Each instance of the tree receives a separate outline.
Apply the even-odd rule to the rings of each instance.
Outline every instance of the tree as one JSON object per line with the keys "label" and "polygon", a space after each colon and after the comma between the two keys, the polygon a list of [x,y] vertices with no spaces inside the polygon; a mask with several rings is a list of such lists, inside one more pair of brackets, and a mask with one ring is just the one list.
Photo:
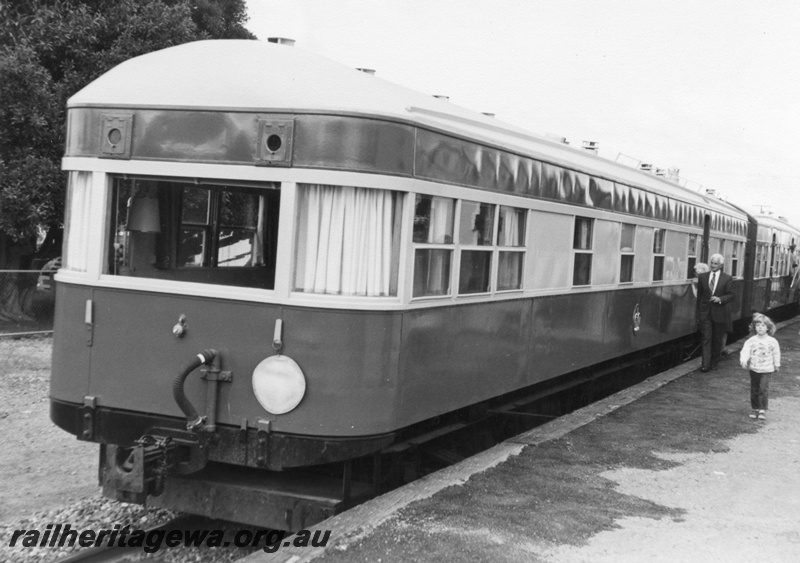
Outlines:
{"label": "tree", "polygon": [[244,24],[248,18],[244,0],[194,0],[192,4],[192,19],[199,30],[216,39],[257,39],[254,35],[245,28]]}
{"label": "tree", "polygon": [[125,60],[149,52],[200,39],[233,38],[256,39],[244,26],[247,19],[245,0],[19,0],[0,3],[0,269],[23,269],[30,266],[38,234],[45,229],[49,235],[39,253],[57,257],[63,220],[66,177],[59,169],[65,141],[67,99],[82,87]]}

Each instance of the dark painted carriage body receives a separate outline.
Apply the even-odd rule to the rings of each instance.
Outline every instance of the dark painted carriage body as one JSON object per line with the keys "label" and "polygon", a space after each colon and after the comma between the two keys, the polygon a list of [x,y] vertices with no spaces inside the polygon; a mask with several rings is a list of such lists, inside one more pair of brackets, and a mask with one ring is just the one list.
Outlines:
{"label": "dark painted carriage body", "polygon": [[[788,288],[789,272],[752,282],[754,236],[746,239],[758,221],[730,205],[691,192],[654,175],[621,166],[285,46],[225,41],[190,44],[134,59],[101,78],[70,101],[66,169],[86,175],[85,215],[73,213],[67,237],[93,238],[85,265],[67,262],[58,279],[51,400],[53,421],[66,430],[99,443],[127,446],[154,428],[185,428],[184,418],[170,391],[174,371],[203,348],[215,347],[233,381],[220,384],[216,410],[217,440],[206,452],[210,461],[275,469],[332,462],[381,450],[409,426],[588,367],[666,344],[695,333],[695,305],[686,240],[700,241],[691,258],[701,262],[718,242],[737,261],[735,318],[747,317],[751,309],[774,308],[797,300]],[[211,270],[182,270],[145,277],[111,275],[108,257],[112,182],[131,176],[279,188],[281,209],[276,260],[264,283],[246,283],[247,288],[210,282]],[[400,194],[394,292],[387,296],[309,295],[293,286],[297,211],[297,186],[309,181],[390,189]],[[412,242],[413,196],[421,194],[521,208],[526,218],[525,275],[516,291],[497,291],[495,277],[488,292],[460,295],[454,268],[449,296],[414,296],[414,252],[425,246]],[[280,415],[266,412],[254,395],[250,377],[261,360],[277,354],[272,345],[277,320],[282,327],[282,352],[296,361],[305,376],[306,394],[296,408]],[[632,224],[643,233],[669,229],[661,280],[652,280],[653,258],[646,235],[637,250],[636,278],[629,283],[620,282],[618,232],[620,222]],[[572,284],[574,217],[598,221],[592,283]],[[208,400],[208,382],[191,376],[185,384],[187,397],[202,411]],[[265,150],[265,136],[284,124],[282,153]],[[200,74],[191,64],[202,59],[207,89],[187,88]],[[257,456],[258,432],[269,428],[268,455]],[[176,339],[171,329],[182,314],[187,320],[185,336]],[[226,67],[234,59],[253,76]],[[123,131],[110,147],[108,128]],[[463,249],[445,245],[455,258]]]}

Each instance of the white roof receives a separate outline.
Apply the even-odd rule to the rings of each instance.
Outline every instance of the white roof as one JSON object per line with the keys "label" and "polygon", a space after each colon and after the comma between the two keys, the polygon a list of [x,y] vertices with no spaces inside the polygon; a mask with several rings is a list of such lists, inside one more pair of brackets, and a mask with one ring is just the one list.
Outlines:
{"label": "white roof", "polygon": [[790,233],[794,235],[800,236],[800,230],[796,227],[788,223],[786,219],[774,215],[758,214],[754,216],[759,225]]}
{"label": "white roof", "polygon": [[583,150],[567,146],[482,114],[384,80],[294,46],[251,40],[208,40],[184,44],[140,56],[121,63],[68,99],[68,107],[173,108],[264,112],[323,113],[327,112],[381,116],[425,125],[528,155],[535,155],[558,164],[574,167],[611,179],[646,186],[649,191],[678,198],[744,218],[740,211],[647,173],[601,158]]}
{"label": "white roof", "polygon": [[442,109],[474,119],[475,113],[429,96],[397,85],[294,46],[251,40],[207,40],[184,44],[136,57],[120,64],[75,94],[68,102],[68,107],[106,105],[144,107],[167,107],[267,111],[271,109],[376,113],[408,118],[407,107],[414,105],[433,110]]}

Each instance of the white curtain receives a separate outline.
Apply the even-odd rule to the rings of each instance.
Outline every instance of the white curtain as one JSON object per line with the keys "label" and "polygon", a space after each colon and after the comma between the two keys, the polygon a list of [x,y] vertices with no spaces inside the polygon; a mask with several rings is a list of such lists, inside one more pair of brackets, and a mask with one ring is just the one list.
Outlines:
{"label": "white curtain", "polygon": [[[500,222],[501,228],[498,244],[502,247],[520,247],[524,245],[522,238],[524,225],[525,213],[516,208],[500,206]],[[517,289],[521,288],[521,269],[524,252],[502,251],[499,253],[498,280],[497,284],[499,290]]]}
{"label": "white curtain", "polygon": [[256,234],[252,243],[252,253],[249,266],[262,266],[265,264],[263,239],[264,241],[265,215],[266,199],[263,195],[259,197],[259,204],[257,224]]}
{"label": "white curtain", "polygon": [[393,255],[393,224],[394,202],[393,191],[326,185],[299,185],[301,189],[298,246],[298,272],[298,288],[307,292],[367,296],[389,295]]}
{"label": "white curtain", "polygon": [[522,261],[524,258],[524,253],[520,252],[515,252],[507,251],[499,253],[498,284],[498,289],[502,290],[509,289],[517,289],[521,287],[521,273]]}
{"label": "white curtain", "polygon": [[433,197],[431,201],[431,206],[430,223],[428,233],[428,243],[452,243],[452,236],[451,232],[452,224],[452,218],[454,211],[454,200],[445,198]]}
{"label": "white curtain", "polygon": [[517,209],[508,207],[501,206],[500,210],[501,216],[501,224],[503,228],[499,242],[500,246],[521,246],[520,233],[520,214]]}
{"label": "white curtain", "polygon": [[[430,219],[427,243],[452,243],[452,231],[454,208],[454,200],[446,198],[432,197]],[[449,285],[450,251],[429,250],[424,252],[427,258],[426,269],[427,273],[423,295],[442,295],[448,293]]]}
{"label": "white curtain", "polygon": [[73,171],[69,174],[67,221],[65,230],[66,250],[63,267],[67,269],[86,272],[87,268],[87,254],[89,246],[89,223],[91,218],[90,211],[90,184],[92,180],[92,172]]}

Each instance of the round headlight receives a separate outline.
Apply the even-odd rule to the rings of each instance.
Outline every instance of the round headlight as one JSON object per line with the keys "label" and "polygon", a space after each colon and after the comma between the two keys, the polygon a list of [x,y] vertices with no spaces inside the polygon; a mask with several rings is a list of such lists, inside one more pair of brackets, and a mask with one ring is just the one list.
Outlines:
{"label": "round headlight", "polygon": [[258,364],[253,372],[252,383],[255,396],[261,405],[269,412],[273,414],[283,414],[291,411],[300,403],[304,395],[306,386],[304,375],[295,361],[284,355],[276,355],[265,359]]}

